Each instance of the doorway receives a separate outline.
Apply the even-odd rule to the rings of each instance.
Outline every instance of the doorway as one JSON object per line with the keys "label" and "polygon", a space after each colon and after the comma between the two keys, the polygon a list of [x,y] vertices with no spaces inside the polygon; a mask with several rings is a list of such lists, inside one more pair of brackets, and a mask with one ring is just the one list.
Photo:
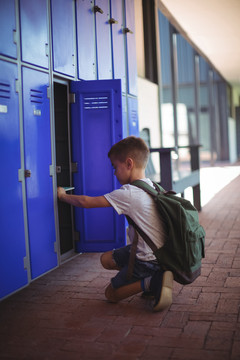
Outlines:
{"label": "doorway", "polygon": [[[54,100],[55,122],[55,132],[56,156],[57,186],[68,187],[72,187],[71,150],[71,134],[70,127],[69,104],[68,98],[69,90],[68,82],[54,82]],[[73,207],[65,203],[58,201],[59,236],[60,238],[60,248],[61,260],[70,257],[75,250],[74,247],[74,234]],[[71,191],[67,192],[71,194]]]}

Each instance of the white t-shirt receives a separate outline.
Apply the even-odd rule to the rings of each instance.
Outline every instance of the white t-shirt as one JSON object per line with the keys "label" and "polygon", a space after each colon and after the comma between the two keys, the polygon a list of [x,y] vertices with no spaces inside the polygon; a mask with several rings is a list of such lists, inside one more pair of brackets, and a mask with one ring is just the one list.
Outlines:
{"label": "white t-shirt", "polygon": [[[165,240],[165,230],[158,213],[155,202],[151,196],[143,190],[133,185],[127,184],[112,192],[104,195],[105,197],[119,215],[123,214],[128,216],[145,232],[158,248],[163,247]],[[138,241],[137,251],[136,255],[138,259],[145,261],[151,261],[156,259],[151,249],[145,242],[139,234]],[[130,224],[128,232],[129,241],[132,243],[134,236],[134,229]],[[153,184],[150,179],[146,178],[145,179],[141,179],[153,187]]]}

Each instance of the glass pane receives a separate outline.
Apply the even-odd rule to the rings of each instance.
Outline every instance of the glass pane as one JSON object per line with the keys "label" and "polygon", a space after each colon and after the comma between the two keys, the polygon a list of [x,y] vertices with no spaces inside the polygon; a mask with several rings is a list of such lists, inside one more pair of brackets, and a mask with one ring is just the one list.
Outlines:
{"label": "glass pane", "polygon": [[162,135],[162,147],[170,147],[175,146],[174,135],[174,128],[173,105],[173,97],[172,80],[171,57],[171,45],[172,41],[171,38],[169,22],[165,16],[159,11],[158,13],[159,19],[160,50],[161,62],[161,86],[160,90],[161,100],[161,113]]}
{"label": "glass pane", "polygon": [[[177,63],[177,119],[178,141],[178,147],[192,145],[198,143],[198,136],[196,118],[195,91],[195,81],[194,58],[194,53],[193,49],[185,39],[181,35],[177,34],[176,37]],[[190,155],[189,148],[179,148],[179,158],[177,162],[178,168],[178,176],[181,177],[191,171],[190,162]]]}
{"label": "glass pane", "polygon": [[210,106],[210,102],[209,97],[210,99],[209,88],[209,66],[205,60],[200,56],[199,59],[199,64],[200,86],[199,99],[200,105],[199,103],[200,112],[199,116],[200,138],[200,143],[202,146],[200,149],[200,160],[202,164],[207,163],[211,161],[211,135]]}

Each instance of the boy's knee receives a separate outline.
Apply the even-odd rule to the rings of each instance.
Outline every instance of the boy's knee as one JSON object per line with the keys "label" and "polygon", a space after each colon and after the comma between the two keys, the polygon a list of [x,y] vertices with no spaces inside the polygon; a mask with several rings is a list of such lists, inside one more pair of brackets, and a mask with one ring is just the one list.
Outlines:
{"label": "boy's knee", "polygon": [[100,261],[102,265],[105,269],[108,269],[109,267],[109,255],[108,253],[110,252],[105,252],[107,253],[103,253],[100,258]]}
{"label": "boy's knee", "polygon": [[102,265],[105,269],[111,270],[116,269],[116,265],[112,257],[112,251],[108,251],[108,252],[103,253],[100,258],[100,261]]}

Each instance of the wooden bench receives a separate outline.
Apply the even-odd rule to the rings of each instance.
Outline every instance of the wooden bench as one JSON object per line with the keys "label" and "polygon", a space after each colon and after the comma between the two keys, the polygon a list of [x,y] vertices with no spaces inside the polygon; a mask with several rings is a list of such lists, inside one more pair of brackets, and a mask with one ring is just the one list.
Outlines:
{"label": "wooden bench", "polygon": [[159,153],[160,169],[160,180],[156,182],[158,182],[161,186],[167,190],[173,190],[177,193],[180,193],[183,198],[184,196],[184,190],[189,187],[192,187],[193,191],[193,201],[194,205],[199,212],[201,209],[200,186],[200,176],[199,147],[202,145],[192,145],[188,146],[179,146],[178,149],[189,149],[190,153],[190,157],[191,171],[189,174],[185,175],[181,178],[174,180],[173,176],[172,165],[172,158],[171,153],[177,151],[177,147],[167,148],[150,148],[150,153]]}

